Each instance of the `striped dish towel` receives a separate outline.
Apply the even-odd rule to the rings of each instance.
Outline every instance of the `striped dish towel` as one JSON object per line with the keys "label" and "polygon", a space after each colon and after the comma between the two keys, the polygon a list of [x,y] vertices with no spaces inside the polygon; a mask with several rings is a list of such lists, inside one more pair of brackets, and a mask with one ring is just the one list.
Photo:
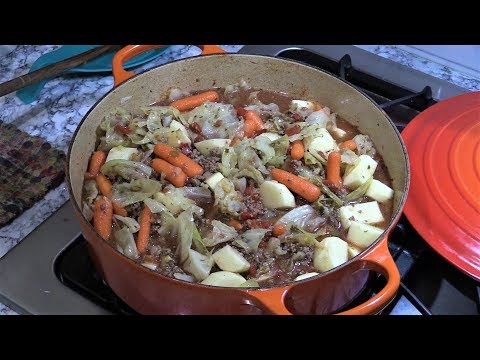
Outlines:
{"label": "striped dish towel", "polygon": [[53,148],[50,144],[40,137],[31,136],[12,125],[0,122],[0,227],[11,221],[31,206],[37,201],[42,199],[48,191],[56,187],[63,181],[65,175],[66,155],[61,151]]}

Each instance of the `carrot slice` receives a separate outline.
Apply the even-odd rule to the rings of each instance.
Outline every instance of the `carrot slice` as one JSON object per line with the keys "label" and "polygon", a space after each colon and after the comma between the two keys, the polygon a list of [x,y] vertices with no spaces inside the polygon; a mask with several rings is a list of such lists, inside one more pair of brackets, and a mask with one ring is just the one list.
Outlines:
{"label": "carrot slice", "polygon": [[146,205],[142,211],[140,215],[139,225],[140,225],[139,231],[137,237],[136,243],[137,249],[140,253],[144,253],[147,249],[148,244],[150,237],[151,222],[152,214],[151,210]]}
{"label": "carrot slice", "polygon": [[97,185],[102,195],[103,195],[110,198],[111,196],[112,185],[110,181],[106,176],[102,174],[98,174],[95,180],[96,180]]}
{"label": "carrot slice", "polygon": [[177,100],[171,103],[170,106],[174,107],[180,111],[187,111],[201,105],[206,102],[215,102],[219,100],[219,94],[215,91],[207,91],[202,93]]}
{"label": "carrot slice", "polygon": [[243,116],[245,120],[250,122],[254,124],[255,130],[256,131],[260,131],[264,129],[265,125],[262,119],[261,118],[255,111],[251,110],[246,110],[244,115]]}
{"label": "carrot slice", "polygon": [[126,217],[128,216],[128,213],[126,209],[121,206],[117,203],[112,201],[113,210],[114,214]]}
{"label": "carrot slice", "polygon": [[95,151],[92,155],[89,164],[88,171],[88,175],[86,176],[90,176],[94,177],[98,175],[100,171],[101,166],[105,163],[107,156],[105,152],[101,151]]}
{"label": "carrot slice", "polygon": [[232,141],[231,141],[229,146],[232,147],[239,141],[242,139],[239,137],[235,137],[235,139],[234,137]]}
{"label": "carrot slice", "polygon": [[157,156],[175,166],[180,168],[187,176],[191,177],[203,174],[204,170],[199,164],[182,153],[179,150],[164,144],[157,144],[154,148],[154,152]]}
{"label": "carrot slice", "polygon": [[243,226],[239,221],[235,219],[230,219],[227,224],[232,227],[237,231],[242,229],[243,227]]}
{"label": "carrot slice", "polygon": [[235,108],[237,116],[241,116],[243,117],[245,115],[246,111],[244,108],[240,107],[237,107]]}
{"label": "carrot slice", "polygon": [[331,182],[332,185],[336,187],[340,187],[343,185],[340,173],[341,156],[339,152],[331,152],[328,157],[327,164],[327,180]]}
{"label": "carrot slice", "polygon": [[286,229],[285,225],[281,224],[278,224],[273,227],[272,234],[277,237],[282,235],[286,233]]}
{"label": "carrot slice", "polygon": [[294,160],[299,160],[303,158],[304,154],[304,148],[303,141],[301,140],[297,140],[292,143],[290,154],[291,156]]}
{"label": "carrot slice", "polygon": [[176,187],[181,187],[185,186],[185,182],[187,181],[187,176],[180,168],[173,165],[162,159],[153,159],[151,163],[151,167],[158,173],[163,173],[166,175],[165,178]]}
{"label": "carrot slice", "polygon": [[[242,109],[241,115],[244,119],[244,133],[245,137],[252,138],[265,129],[264,123],[260,116],[254,111],[250,110],[246,110]],[[239,114],[239,110],[237,108],[237,114]]]}
{"label": "carrot slice", "polygon": [[[112,185],[109,179],[104,175],[100,173],[95,178],[97,185],[100,190],[101,194],[105,196],[110,199],[111,199],[111,195]],[[113,203],[113,210],[116,215],[124,216],[128,216],[128,212],[120,205],[114,202]]]}
{"label": "carrot slice", "polygon": [[271,170],[271,175],[273,179],[283,184],[292,191],[301,196],[308,201],[312,202],[318,199],[321,193],[320,188],[316,186],[310,182],[295,175],[289,172],[279,169],[275,168]]}
{"label": "carrot slice", "polygon": [[339,146],[340,149],[344,149],[347,148],[352,151],[356,149],[357,147],[356,143],[352,140],[348,140],[344,142]]}
{"label": "carrot slice", "polygon": [[244,126],[243,128],[245,137],[250,138],[254,137],[256,125],[252,121],[245,119],[244,120]]}
{"label": "carrot slice", "polygon": [[94,221],[94,227],[100,236],[106,240],[110,240],[112,230],[113,212],[112,204],[107,197],[102,197],[95,202],[93,219]]}

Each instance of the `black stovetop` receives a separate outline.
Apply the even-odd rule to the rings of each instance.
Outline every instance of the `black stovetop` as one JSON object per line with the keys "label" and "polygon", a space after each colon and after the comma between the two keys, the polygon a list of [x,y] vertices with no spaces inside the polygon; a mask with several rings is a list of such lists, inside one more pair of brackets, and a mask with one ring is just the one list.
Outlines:
{"label": "black stovetop", "polygon": [[[447,262],[432,250],[403,215],[390,238],[389,248],[401,273],[401,284],[396,299],[381,314],[391,314],[428,315],[435,314],[480,314],[480,288],[478,283]],[[432,90],[428,85],[416,92],[400,87],[356,69],[347,53],[337,62],[306,50],[291,49],[280,52],[278,56],[307,63],[340,76],[371,96],[386,111],[400,131],[421,111],[436,103],[432,96]],[[80,236],[60,254],[55,263],[55,273],[64,284],[113,313],[122,314],[135,314],[133,310],[115,295],[97,274],[88,256],[85,240]],[[361,302],[381,289],[386,281],[381,277],[375,277],[363,292],[351,306]]]}

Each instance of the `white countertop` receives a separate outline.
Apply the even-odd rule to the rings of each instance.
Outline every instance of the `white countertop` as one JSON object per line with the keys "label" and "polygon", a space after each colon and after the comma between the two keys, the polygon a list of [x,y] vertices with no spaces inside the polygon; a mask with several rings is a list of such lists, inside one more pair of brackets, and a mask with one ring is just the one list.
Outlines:
{"label": "white countertop", "polygon": [[[49,141],[51,145],[66,152],[71,138],[78,124],[86,113],[113,85],[112,75],[92,74],[71,74],[56,78],[48,82],[35,102],[25,105],[13,93],[0,98],[0,121],[13,124],[27,133],[40,136]],[[10,223],[0,229],[0,257],[4,255],[68,200],[65,182],[51,191],[41,200]],[[404,51],[394,46],[374,45],[361,45],[360,47],[378,55],[398,62],[407,66],[451,82],[472,91],[480,91],[480,81],[423,58]],[[42,54],[58,48],[58,46],[44,45],[21,45],[0,58],[0,82],[4,82],[18,76],[25,74],[36,59]],[[176,45],[169,48],[161,56],[150,62],[137,68],[137,72],[174,60],[199,54],[199,50],[195,47]],[[237,52],[243,46],[239,45],[232,46],[222,45],[224,49],[230,52]],[[16,314],[12,310],[0,304],[0,314]]]}

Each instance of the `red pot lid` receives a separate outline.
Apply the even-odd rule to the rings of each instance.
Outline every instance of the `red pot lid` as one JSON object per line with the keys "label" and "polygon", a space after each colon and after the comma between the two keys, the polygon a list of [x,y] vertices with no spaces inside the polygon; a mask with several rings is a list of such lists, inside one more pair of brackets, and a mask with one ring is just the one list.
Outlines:
{"label": "red pot lid", "polygon": [[446,259],[467,274],[480,282],[480,92],[473,92],[451,98],[438,103],[421,113],[411,121],[402,133],[407,149],[410,161],[411,177],[409,194],[404,209],[407,218],[429,245]]}

